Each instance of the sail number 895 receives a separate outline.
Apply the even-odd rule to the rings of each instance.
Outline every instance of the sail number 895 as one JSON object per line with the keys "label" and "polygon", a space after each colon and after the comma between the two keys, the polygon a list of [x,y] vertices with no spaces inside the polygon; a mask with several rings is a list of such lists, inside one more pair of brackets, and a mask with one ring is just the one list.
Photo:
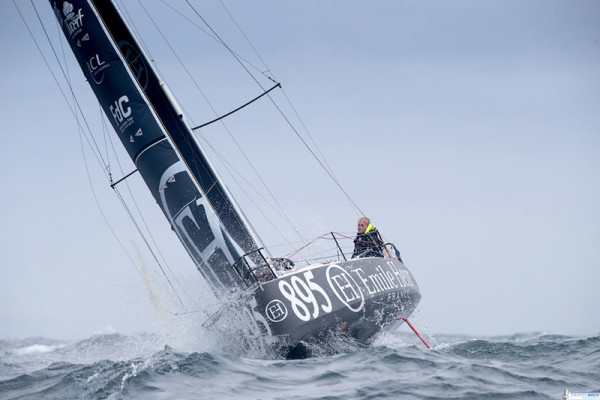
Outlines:
{"label": "sail number 895", "polygon": [[[296,275],[291,277],[290,281],[279,281],[279,288],[284,297],[290,301],[293,311],[298,318],[303,321],[308,321],[312,318],[317,318],[321,310],[326,313],[332,312],[332,304],[328,296],[321,286],[313,281],[314,277],[312,271],[306,271],[303,275],[304,279]],[[315,293],[320,295],[319,301]],[[312,306],[312,314],[309,307]]]}

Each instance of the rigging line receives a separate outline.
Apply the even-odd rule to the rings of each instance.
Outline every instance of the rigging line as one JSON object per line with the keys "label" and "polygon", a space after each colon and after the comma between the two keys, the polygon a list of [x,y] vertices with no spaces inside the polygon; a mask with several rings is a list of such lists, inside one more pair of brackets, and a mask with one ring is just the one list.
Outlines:
{"label": "rigging line", "polygon": [[321,151],[315,140],[306,126],[303,120],[300,116],[298,112],[292,103],[290,98],[288,97],[286,92],[282,88],[281,92],[282,92],[287,102],[293,111],[304,130],[310,139],[314,147],[315,147],[321,158],[324,162],[328,169],[336,180],[338,180],[334,173],[333,169],[331,167],[327,162],[326,158]]}
{"label": "rigging line", "polygon": [[[226,7],[222,0],[219,0],[220,3],[247,42],[255,54],[262,63],[265,68],[272,76],[275,81],[278,81],[268,65],[266,63],[257,50],[236,20]],[[297,118],[300,122],[315,148],[333,175],[335,175],[332,169],[327,162],[327,160],[322,153],[319,147],[294,106],[289,98],[285,92],[282,87],[282,92],[288,103],[294,112]]]}
{"label": "rigging line", "polygon": [[[95,151],[96,157],[102,158],[102,156],[99,149],[98,150],[98,145],[95,140],[91,133],[92,131],[90,127],[78,101],[72,86],[71,87],[70,80],[65,72],[66,64],[64,69],[56,53],[56,49],[54,47],[42,20],[35,5],[32,0],[30,0],[36,15],[41,26],[47,39],[53,54],[66,82],[68,83],[67,85],[71,94],[75,100],[75,104],[76,104],[79,111],[87,128],[89,134],[89,138],[87,134],[85,139],[89,142],[91,137],[91,139],[94,144],[95,149],[96,147],[96,153]],[[50,68],[49,64],[47,62],[46,65]],[[60,41],[61,47],[62,49],[62,41]],[[71,109],[74,115],[76,113]],[[89,143],[91,147],[93,143]],[[58,25],[58,21],[54,21],[57,23]],[[64,48],[63,50],[63,56],[64,54]],[[29,30],[29,27],[26,28]],[[104,160],[101,161],[104,163]],[[66,101],[66,95],[65,98]],[[38,48],[39,50],[39,45]],[[58,80],[57,83],[58,85]]]}
{"label": "rigging line", "polygon": [[[197,133],[197,136],[212,150],[234,181],[249,200],[263,216],[265,219],[286,242],[291,245],[290,241],[274,224],[270,218],[266,215],[262,209],[253,199],[236,178],[236,175],[259,197],[277,214],[289,224],[293,229],[295,228],[293,224],[282,210],[278,210],[271,201],[264,197],[262,193],[257,190],[256,186],[251,184],[219,151],[207,140],[201,132]],[[300,237],[301,241],[306,241],[301,237]],[[296,234],[300,235],[296,230]]]}
{"label": "rigging line", "polygon": [[[91,130],[73,90],[72,86],[68,84],[69,89],[75,101],[76,107],[80,114],[81,114],[86,126],[89,136],[86,134],[85,136],[90,146],[96,148],[95,154],[96,158],[102,157],[94,138],[91,134]],[[51,69],[50,66],[42,52],[25,19],[21,13],[14,0],[13,3],[17,9],[21,17],[37,47],[40,53],[52,75],[74,116],[76,112],[71,106],[59,83]],[[39,22],[45,34],[47,40],[50,46],[61,71],[66,82],[70,82],[59,59],[44,24],[43,23],[36,7],[32,0],[31,2]],[[90,142],[90,138],[94,145],[94,147]],[[101,164],[105,164],[104,159]]]}
{"label": "rigging line", "polygon": [[[199,86],[177,53],[150,14],[141,2],[138,0],[138,2],[167,45],[178,61],[188,76],[192,81],[198,89],[217,117],[219,115],[214,108],[208,100],[208,99]],[[232,139],[236,144],[248,162],[249,162],[247,157],[235,140],[229,131],[226,129]],[[248,230],[253,231],[254,236],[258,237],[258,235],[254,228],[248,224],[244,224]],[[201,168],[206,169],[204,166],[198,165],[197,160],[194,160],[196,168],[203,167]],[[230,196],[226,196],[231,198],[231,202],[233,203],[236,201]],[[185,141],[189,141],[186,135]],[[228,189],[224,188],[226,194]],[[253,169],[255,168],[249,163]],[[235,208],[235,204],[231,205]],[[239,205],[237,208],[239,209]]]}
{"label": "rigging line", "polygon": [[[132,201],[151,241],[154,245],[154,248],[159,255],[167,269],[180,286],[182,286],[160,249],[140,209],[129,183],[126,181],[125,183]],[[152,60],[150,53],[142,38],[136,25],[127,8],[121,1],[121,6],[124,10],[139,40]],[[154,254],[152,249],[149,245],[139,227],[140,234],[144,239],[149,250],[153,255],[157,263],[163,274],[173,289],[179,300],[183,304],[160,263]],[[115,146],[111,139],[109,139],[118,165],[122,175],[124,174],[122,166],[116,153]],[[113,184],[111,176],[111,186],[114,190],[116,185],[137,171],[137,169]],[[131,218],[134,224],[138,224],[132,216]],[[123,205],[126,209],[127,206],[123,200]],[[158,69],[158,65],[154,64],[154,67]],[[142,7],[147,14],[147,12],[143,6]],[[110,134],[108,137],[111,138]]]}
{"label": "rigging line", "polygon": [[[290,225],[299,238],[305,241],[306,240],[289,218],[289,217],[280,204],[262,177],[255,168],[253,164],[249,159],[237,141],[233,136],[227,127],[223,124],[230,137],[236,145],[236,146],[261,182],[263,186],[267,191],[275,203],[279,208],[281,214],[289,225]],[[194,12],[212,32],[218,40],[232,55],[238,62],[246,72],[264,92],[264,88],[260,83],[250,72],[242,62],[238,56],[220,37],[208,23],[190,3],[189,0],[186,0],[186,2]],[[270,95],[267,94],[269,98],[273,101]],[[269,77],[270,80],[274,81],[273,79]]]}
{"label": "rigging line", "polygon": [[[271,75],[275,81],[278,81],[268,65],[266,63],[250,40],[236,20],[230,12],[225,5],[222,0],[218,0],[227,13],[242,35],[246,40],[248,44],[266,69]],[[288,103],[294,112],[297,118],[300,122],[311,141],[313,145],[333,175],[335,174],[332,169],[327,162],[327,160],[322,153],[319,147],[294,106],[289,98],[285,92],[282,87],[282,92]]]}
{"label": "rigging line", "polygon": [[[35,11],[41,26],[52,49],[55,57],[66,81],[74,100],[89,132],[90,136],[83,134],[91,148],[97,150],[92,152],[96,157],[98,162],[105,166],[107,165],[102,157],[98,146],[94,138],[91,134],[91,130],[78,102],[69,80],[68,75],[63,68],[60,62],[43,23],[35,5],[32,0],[31,3]],[[83,129],[75,111],[71,106],[65,95],[48,62],[41,50],[26,21],[19,8],[13,0],[14,4],[44,61],[50,71],[66,102],[76,120],[78,128],[81,146],[83,146],[82,133]],[[128,257],[134,266],[139,276],[143,280],[141,273],[133,260],[116,234],[109,222],[101,207],[95,191],[92,184],[87,161],[83,147],[82,152],[83,156],[89,183],[92,190],[93,196],[103,218],[113,235]],[[183,303],[175,291],[176,296],[184,307]],[[172,288],[172,285],[169,279],[167,279]],[[90,142],[90,137],[94,145]]]}
{"label": "rigging line", "polygon": [[[108,164],[106,162],[102,156],[98,145],[94,137],[91,133],[91,128],[90,128],[86,118],[82,111],[76,96],[73,90],[68,76],[68,72],[65,72],[59,61],[53,46],[51,42],[47,32],[36,9],[32,1],[32,5],[33,5],[41,25],[52,48],[55,56],[63,74],[74,100],[74,102],[77,106],[87,127],[89,132],[89,136],[84,134],[89,145],[93,148],[95,147],[95,151],[93,152],[96,156],[98,162],[100,163],[106,168]],[[150,248],[148,243],[136,223],[136,227],[149,248],[151,252],[156,259],[156,257]],[[77,116],[77,113],[73,112],[73,114],[76,119],[79,129],[81,129],[81,125]],[[184,308],[185,310],[185,306],[179,297],[176,292],[175,292],[176,296]],[[156,260],[161,270],[165,274],[164,270],[158,261]],[[175,291],[170,281],[167,276],[167,280],[173,289]],[[89,142],[91,137],[94,146]],[[111,226],[111,230],[116,237],[116,235],[114,232]],[[88,170],[87,161],[86,163],[86,170]],[[106,221],[106,218],[102,212],[102,214]],[[128,257],[133,261],[128,253]],[[96,195],[94,191],[94,196],[96,199]],[[62,41],[61,43],[61,49],[62,47]],[[63,49],[63,55],[64,53],[64,47]],[[105,175],[107,172],[105,169]],[[96,201],[99,207],[97,199]],[[129,212],[128,208],[127,210],[128,214]],[[121,244],[122,248],[124,246]],[[89,170],[88,173],[89,175]],[[135,262],[134,265],[135,267]],[[137,265],[136,268],[137,270]]]}
{"label": "rigging line", "polygon": [[352,199],[332,173],[327,169],[323,163],[317,156],[312,149],[306,142],[299,133],[284,113],[271,96],[268,96],[271,101],[278,111],[307,149],[332,180],[338,187],[346,197],[347,199],[355,208],[360,214],[365,215],[358,206]]}
{"label": "rigging line", "polygon": [[[329,176],[338,187],[344,194],[351,204],[362,214],[364,214],[341,185],[341,184],[333,174],[324,164],[301,136],[281,109],[269,94],[269,97],[276,108],[291,128],[309,151]],[[256,79],[238,58],[234,52],[230,48],[219,36],[190,3],[189,0],[185,0],[199,18],[200,18],[219,40],[223,45],[236,59],[259,86],[264,90],[263,86]]]}
{"label": "rigging line", "polygon": [[[125,184],[129,193],[129,195],[145,228],[146,232],[154,246],[155,251],[158,253],[162,261],[175,280],[177,280],[177,278],[161,251],[145,219],[143,214],[128,182],[126,180]],[[107,135],[118,167],[122,175],[123,173],[123,167],[117,154],[115,146],[111,136]],[[151,254],[153,251],[139,228],[138,230],[143,238]],[[157,263],[163,274],[165,274],[160,263],[155,257]],[[106,116],[102,113],[103,117],[102,119],[104,128],[106,128],[105,120]],[[117,193],[117,197],[123,198],[122,197],[121,193],[113,187]],[[128,207],[125,203],[124,199],[122,199],[122,203],[128,211]],[[134,225],[138,224],[136,220],[132,217]],[[165,275],[168,281],[169,278]]]}
{"label": "rigging line", "polygon": [[124,245],[119,238],[109,221],[101,206],[94,187],[92,181],[90,173],[83,140],[82,137],[82,130],[80,126],[78,126],[79,140],[87,177],[93,197],[105,223],[109,229],[113,236],[128,258],[142,281],[144,280],[143,275],[136,264]]}
{"label": "rigging line", "polygon": [[[178,279],[171,269],[170,265],[166,260],[155,240],[141,211],[129,184],[125,182],[134,205],[145,228],[155,248],[166,267],[173,276],[176,281]],[[185,307],[174,288],[169,278],[165,272],[161,264],[154,253],[154,251],[150,246],[132,214],[130,215],[131,219],[138,230],[150,252],[151,252],[157,264],[184,308]],[[123,3],[122,5],[130,20],[134,30],[138,31],[126,7],[125,8]],[[123,169],[117,156],[116,159],[122,174],[123,174]],[[123,198],[122,203],[126,210],[130,213],[130,212]],[[150,17],[146,9],[140,2],[140,5],[149,17]],[[134,171],[117,182],[118,183],[134,173]],[[115,184],[111,184],[111,186],[116,192],[120,194],[115,188],[116,182]],[[139,39],[143,46],[144,44],[143,39]],[[111,139],[111,143],[114,152],[114,146]],[[138,33],[137,37],[141,37]],[[157,25],[152,21],[155,26]],[[161,31],[157,27],[157,30]]]}
{"label": "rigging line", "polygon": [[[64,76],[67,81],[67,87],[72,88],[72,84],[65,53],[63,41],[59,40],[64,66],[64,70],[63,72]],[[82,130],[80,121],[79,120],[79,113],[75,113],[74,116],[77,124],[79,137],[81,146],[83,146],[82,133],[83,133],[85,137],[85,132]],[[91,178],[89,176],[89,168],[84,148],[82,147],[82,155],[84,159],[84,163],[86,168],[86,172],[88,176],[88,180],[91,182]],[[77,104],[77,97],[72,89],[70,91],[72,95],[73,99],[73,104]],[[57,22],[56,26],[57,32],[60,36],[60,27]],[[91,145],[88,138],[86,137],[88,143],[93,153],[94,149]],[[80,109],[81,116],[85,119],[85,117]],[[96,151],[100,153],[98,146],[96,146]],[[93,136],[90,130],[90,135],[93,139]],[[102,167],[106,168],[106,164]],[[94,194],[95,197],[95,191]]]}
{"label": "rigging line", "polygon": [[315,238],[298,249],[297,249],[291,253],[285,256],[285,258],[290,258],[290,259],[299,253],[304,249],[311,245],[313,243],[329,234],[329,232]]}
{"label": "rigging line", "polygon": [[[274,194],[262,177],[256,169],[254,165],[243,150],[239,143],[234,137],[231,133],[227,126],[226,126],[222,120],[221,123],[232,140],[244,158],[267,192],[275,205],[279,208],[275,211],[279,213],[279,214],[288,224],[293,230],[300,239],[304,241],[306,240],[302,234],[298,230],[284,210],[282,206],[279,202]],[[254,188],[249,182],[245,180],[252,188]],[[239,172],[235,171],[240,175]],[[223,157],[222,161],[225,159]],[[272,206],[270,202],[268,203]],[[206,138],[203,139],[206,141]]]}
{"label": "rigging line", "polygon": [[[283,217],[301,239],[305,240],[302,235],[293,224],[266,183],[256,169],[238,142],[231,133],[227,126],[222,122],[224,128],[242,155],[271,197],[276,205],[279,207],[280,212]],[[182,67],[201,94],[216,116],[218,116],[218,114],[190,72],[169,42],[147,10],[139,0],[138,1],[150,20],[163,38],[170,49],[179,62]],[[194,10],[196,13],[217,37],[220,43],[227,48],[230,52],[242,66],[246,71],[264,91],[264,89],[243,64],[239,60],[237,56],[218,36],[200,15]]]}
{"label": "rigging line", "polygon": [[[254,200],[237,180],[233,174],[229,171],[231,176],[234,181],[240,188],[240,189],[246,196],[249,200],[256,208],[263,217],[282,238],[289,243],[289,239],[281,232],[269,217],[268,217],[260,206]],[[254,189],[257,195],[273,208],[272,204],[265,198],[246,180],[240,174],[240,176],[245,182],[247,184],[253,189]],[[234,168],[233,170],[239,175],[239,173]],[[226,162],[226,159],[221,161]]]}
{"label": "rigging line", "polygon": [[[203,32],[209,37],[214,40],[219,44],[223,45],[222,41],[214,36],[188,17],[168,3],[164,0],[160,0],[164,5],[170,8],[176,13],[186,20],[194,26]],[[266,75],[264,71],[254,65],[249,61],[242,56],[234,52],[237,57],[242,60],[248,65],[264,76],[271,81],[276,82],[270,76]]]}
{"label": "rigging line", "polygon": [[104,221],[115,239],[130,261],[142,281],[145,280],[141,272],[126,248],[116,233],[109,221],[101,206],[98,198],[92,183],[92,181],[87,163],[87,158],[85,157],[85,153],[82,146],[82,154],[84,154],[85,163],[86,167],[86,172],[88,179],[89,184],[93,194],[94,199]]}
{"label": "rigging line", "polygon": [[[133,265],[140,278],[143,279],[143,276],[133,261],[123,244],[119,239],[107,218],[102,208],[92,183],[87,158],[85,154],[85,148],[83,142],[82,136],[85,137],[88,144],[92,148],[89,138],[84,132],[75,111],[68,100],[48,62],[41,50],[27,23],[15,2],[13,2],[42,57],[61,93],[77,122],[77,124],[81,149],[87,176],[94,200],[102,217],[110,231]],[[36,8],[32,1],[32,4],[40,22],[43,25]],[[79,105],[69,83],[68,85],[72,94],[75,98],[75,102],[79,107]],[[44,30],[56,57],[58,59],[44,27]],[[82,113],[86,126],[90,129],[85,117]],[[97,161],[99,161],[97,152],[93,152],[96,157]],[[62,70],[64,78],[66,78],[65,72]]]}
{"label": "rigging line", "polygon": [[303,245],[307,242],[298,240],[298,241],[282,243],[279,243],[269,244],[269,248],[274,248],[288,246],[292,246]]}
{"label": "rigging line", "polygon": [[[105,115],[101,106],[100,102],[98,102],[98,108],[102,130],[105,148],[105,152],[107,163],[105,166],[109,176],[109,181],[111,184],[113,180],[112,177],[112,171],[110,157],[109,148],[108,144],[112,142],[110,138],[110,133],[106,125],[104,115]],[[118,164],[119,162],[118,157],[116,157],[116,151],[115,156]],[[113,150],[114,152],[114,145]]]}
{"label": "rigging line", "polygon": [[252,49],[254,53],[259,59],[263,65],[272,77],[271,79],[268,75],[264,75],[275,82],[278,81],[272,72],[258,52],[241,27],[225,5],[222,0],[219,1],[223,8],[229,16],[238,29],[242,35],[246,40]]}
{"label": "rigging line", "polygon": [[[92,181],[90,173],[88,161],[86,156],[84,144],[82,136],[86,136],[79,120],[78,113],[74,113],[73,115],[77,123],[78,133],[82,155],[86,171],[86,175],[95,201],[101,214],[109,228],[123,249],[124,247],[120,241],[116,236],[116,234],[109,223],[107,218],[100,206]],[[59,40],[66,72],[62,71],[65,77],[69,88],[72,87],[68,66],[66,62],[66,57],[62,41]],[[140,271],[135,264],[133,264],[134,268],[142,280],[143,277]],[[73,97],[73,103],[77,104],[77,99],[72,89],[71,93]],[[93,151],[94,150],[88,138],[86,137],[88,144]],[[133,261],[130,256],[126,253],[132,262]],[[96,149],[99,153],[99,149],[97,146]],[[61,29],[57,25],[57,29]],[[85,118],[82,112],[82,117]]]}
{"label": "rigging line", "polygon": [[[222,45],[225,47],[241,66],[262,90],[265,91],[265,88],[261,84],[256,78],[246,67],[242,60],[220,37],[208,23],[190,3],[189,0],[186,0],[186,2],[195,13],[211,31]],[[268,77],[270,80],[274,81],[272,78]]]}
{"label": "rigging line", "polygon": [[[143,37],[140,33],[140,32],[130,14],[127,8],[123,2],[119,1],[120,7],[119,5],[119,9],[123,9],[124,10],[129,22],[130,22],[136,35],[136,39],[141,43],[146,52],[147,52],[150,59],[153,60],[153,58],[148,49],[148,46],[146,46]],[[158,68],[156,65],[155,63],[155,67]]]}
{"label": "rigging line", "polygon": [[258,191],[255,185],[253,185],[210,143],[200,131],[197,136],[212,150],[229,174],[233,180],[250,201],[263,216],[265,219],[286,242],[290,244],[289,240],[276,226],[272,221],[264,212],[260,206],[256,203],[236,178],[236,175],[259,197],[276,213],[293,227],[293,225],[289,219],[286,220],[286,215],[281,211],[276,209],[273,204]]}
{"label": "rigging line", "polygon": [[259,99],[266,95],[273,90],[278,87],[281,88],[281,85],[282,84],[278,83],[260,95],[251,100],[226,114],[219,117],[203,124],[190,129],[193,131],[209,125],[213,123],[221,120],[249,105]]}
{"label": "rigging line", "polygon": [[130,219],[144,242],[149,251],[165,277],[175,296],[179,301],[182,307],[187,311],[187,309],[184,304],[177,292],[173,284],[168,276],[165,271],[163,267],[143,232],[134,217],[119,191],[115,189],[117,195]]}
{"label": "rigging line", "polygon": [[[246,161],[250,166],[252,170],[259,180],[271,198],[273,202],[278,208],[279,210],[277,211],[282,218],[286,221],[300,239],[304,241],[306,240],[293,223],[273,193],[260,174],[259,174],[254,165],[249,159],[237,141],[223,122],[221,122],[238,149],[244,157]],[[268,203],[272,206],[270,202]],[[248,184],[250,183],[246,181]],[[249,186],[253,187],[252,185]]]}
{"label": "rigging line", "polygon": [[[206,102],[210,105],[215,115],[218,115],[216,111],[212,106],[208,100],[208,99],[192,76],[187,68],[163,33],[142,3],[138,0],[139,5],[143,9],[147,16],[163,39],[171,51],[177,59],[179,63],[183,68],[187,75],[191,78],[194,83],[196,87],[204,98]],[[207,169],[203,166],[198,164],[196,159],[194,160],[195,165],[193,165],[198,169]],[[184,139],[189,142],[188,138]]]}

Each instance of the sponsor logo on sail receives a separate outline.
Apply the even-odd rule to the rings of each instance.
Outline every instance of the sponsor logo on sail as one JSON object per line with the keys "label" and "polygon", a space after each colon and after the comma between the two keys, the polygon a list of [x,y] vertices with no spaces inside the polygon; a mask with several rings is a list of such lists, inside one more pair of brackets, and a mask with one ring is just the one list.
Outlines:
{"label": "sponsor logo on sail", "polygon": [[72,4],[66,1],[63,4],[62,12],[64,17],[63,20],[67,28],[69,34],[72,38],[80,32],[82,28],[83,24],[83,13],[81,8],[76,12],[74,12],[74,8]]}
{"label": "sponsor logo on sail", "polygon": [[99,54],[96,54],[90,58],[87,62],[87,66],[91,76],[94,82],[99,85],[101,84],[104,78],[104,70],[109,67],[109,64],[101,59]]}
{"label": "sponsor logo on sail", "polygon": [[117,100],[112,104],[109,107],[111,113],[115,122],[118,126],[121,133],[127,128],[133,124],[132,110],[128,103],[129,103],[129,99],[127,95],[123,95]]}
{"label": "sponsor logo on sail", "polygon": [[[206,197],[202,196],[196,189],[182,161],[177,161],[163,171],[157,187],[161,207],[184,246],[205,278],[216,287],[226,287],[236,281],[239,277],[232,266],[239,257],[242,251],[225,230]],[[181,205],[178,200],[184,193],[191,201]]]}
{"label": "sponsor logo on sail", "polygon": [[141,55],[136,46],[125,40],[121,40],[118,44],[119,47],[132,72],[136,78],[143,90],[146,90],[148,84],[149,78],[149,73],[148,68],[144,61],[144,59]]}

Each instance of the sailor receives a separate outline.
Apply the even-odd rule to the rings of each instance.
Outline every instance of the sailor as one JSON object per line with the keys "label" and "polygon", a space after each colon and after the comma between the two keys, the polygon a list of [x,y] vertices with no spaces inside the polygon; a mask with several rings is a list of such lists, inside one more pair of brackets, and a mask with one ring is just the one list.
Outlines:
{"label": "sailor", "polygon": [[376,227],[371,223],[369,218],[363,216],[358,219],[358,232],[356,237],[354,240],[354,250],[352,258],[373,257],[383,257],[383,252],[384,244]]}

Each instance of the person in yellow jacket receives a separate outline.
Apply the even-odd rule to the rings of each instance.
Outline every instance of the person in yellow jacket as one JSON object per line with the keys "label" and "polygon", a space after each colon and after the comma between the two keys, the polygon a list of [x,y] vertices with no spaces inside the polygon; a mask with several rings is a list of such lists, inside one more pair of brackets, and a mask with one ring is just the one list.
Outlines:
{"label": "person in yellow jacket", "polygon": [[363,216],[358,219],[358,232],[356,237],[354,240],[354,250],[352,258],[373,257],[383,257],[383,253],[384,245],[377,229],[371,222],[369,218]]}

